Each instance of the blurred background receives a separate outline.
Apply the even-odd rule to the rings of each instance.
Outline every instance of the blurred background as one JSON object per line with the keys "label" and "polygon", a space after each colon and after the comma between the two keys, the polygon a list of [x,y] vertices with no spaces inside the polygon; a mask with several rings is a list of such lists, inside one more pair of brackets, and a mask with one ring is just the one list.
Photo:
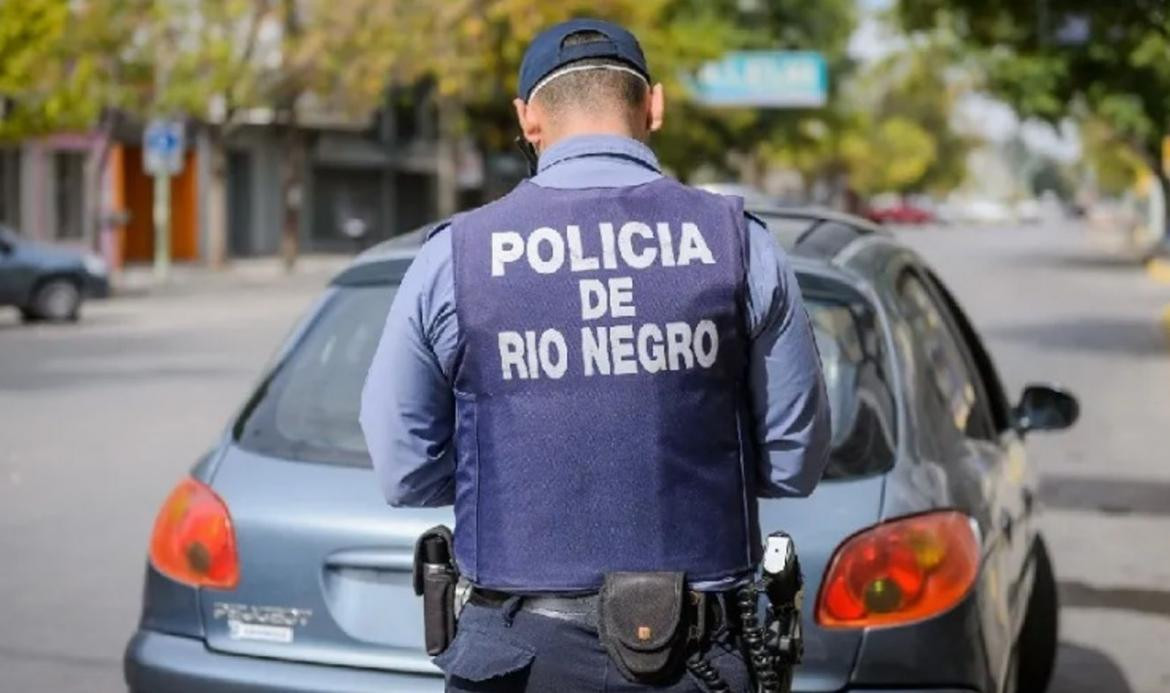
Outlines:
{"label": "blurred background", "polygon": [[1081,395],[1085,416],[1073,434],[1031,445],[1045,473],[1044,498],[1064,604],[1057,691],[1168,691],[1170,626],[1170,455],[1164,433],[1170,423],[1170,269],[1166,219],[1170,171],[1170,10],[1163,0],[1100,3],[1067,0],[443,0],[0,0],[0,247],[36,246],[42,265],[72,264],[85,279],[74,296],[63,288],[30,304],[3,297],[24,279],[0,266],[0,342],[0,588],[0,690],[119,690],[121,649],[136,620],[145,548],[155,510],[170,486],[213,441],[281,337],[355,251],[502,195],[526,175],[512,112],[518,62],[529,39],[555,21],[582,14],[621,21],[641,38],[654,77],[667,85],[668,121],[651,144],[673,176],[774,203],[824,205],[885,223],[937,266],[988,339],[1013,393],[1030,377],[1065,382]]}
{"label": "blurred background", "polygon": [[[1167,109],[1164,20],[1162,3],[1122,3],[1122,8],[1079,10],[1081,3],[1039,0],[993,8],[958,0],[828,0],[811,5],[793,0],[673,0],[374,2],[367,0],[27,0],[0,4],[0,222],[29,237],[73,244],[98,254],[115,270],[156,258],[218,267],[237,259],[280,256],[289,267],[300,253],[347,252],[498,196],[523,176],[511,106],[518,62],[528,40],[544,25],[582,12],[622,20],[642,38],[655,75],[669,88],[670,117],[654,148],[675,176],[692,183],[736,181],[783,200],[830,205],[888,221],[1022,223],[1087,215],[1118,234],[1117,242],[1148,250],[1162,235],[1167,179],[1162,162]],[[168,184],[155,186],[151,141],[166,151]],[[163,197],[167,237],[156,238],[156,197]]]}

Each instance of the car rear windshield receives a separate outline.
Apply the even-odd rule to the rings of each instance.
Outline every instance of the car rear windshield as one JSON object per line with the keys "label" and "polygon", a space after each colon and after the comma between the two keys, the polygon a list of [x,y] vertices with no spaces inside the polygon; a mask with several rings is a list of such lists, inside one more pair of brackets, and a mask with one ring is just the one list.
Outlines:
{"label": "car rear windshield", "polygon": [[[369,467],[370,463],[359,424],[360,397],[366,372],[377,345],[396,285],[363,285],[336,288],[292,348],[261,383],[236,422],[234,432],[237,443],[248,450],[288,460]],[[833,450],[827,476],[834,478],[862,475],[887,469],[893,463],[894,399],[889,387],[882,339],[871,315],[855,297],[835,296],[823,288],[809,287],[806,303],[822,358],[833,418]]]}

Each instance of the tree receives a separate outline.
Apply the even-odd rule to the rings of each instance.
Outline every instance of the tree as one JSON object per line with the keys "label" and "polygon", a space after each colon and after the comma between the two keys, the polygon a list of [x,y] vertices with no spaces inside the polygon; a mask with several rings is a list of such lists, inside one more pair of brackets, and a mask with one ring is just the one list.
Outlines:
{"label": "tree", "polygon": [[962,66],[962,59],[955,41],[947,35],[938,33],[925,37],[916,37],[905,50],[893,54],[870,69],[862,80],[881,86],[874,109],[880,118],[904,120],[915,125],[932,140],[932,156],[926,167],[917,178],[907,184],[908,188],[944,194],[959,186],[967,175],[967,156],[976,142],[974,137],[955,131],[952,121],[958,99],[973,88],[973,80]]}
{"label": "tree", "polygon": [[[280,249],[286,269],[292,269],[298,256],[302,175],[306,143],[297,121],[298,106],[312,86],[329,82],[320,72],[336,63],[315,63],[316,54],[344,41],[340,31],[360,21],[360,13],[338,12],[349,21],[324,22],[317,26],[337,33],[306,31],[301,13],[305,8],[325,14],[325,2],[304,3],[293,0],[202,0],[194,4],[158,0],[137,0],[139,12],[126,18],[136,23],[131,50],[112,51],[129,73],[147,75],[132,92],[114,100],[118,110],[140,119],[155,117],[189,117],[200,123],[208,137],[210,182],[207,207],[209,262],[220,267],[226,258],[226,142],[252,112],[268,113],[285,140],[281,184],[285,210]],[[116,12],[127,4],[122,0],[89,3],[92,11]],[[339,11],[353,9],[343,0],[331,4]]]}
{"label": "tree", "polygon": [[697,0],[564,0],[557,2],[532,2],[528,0],[453,0],[439,4],[404,0],[384,4],[380,22],[396,27],[373,38],[372,53],[384,56],[386,72],[399,87],[427,83],[437,119],[439,139],[438,209],[441,217],[456,211],[455,160],[457,140],[468,133],[491,151],[505,151],[517,131],[511,104],[516,92],[516,74],[525,49],[535,35],[553,23],[577,16],[596,17],[618,21],[639,36],[650,59],[653,76],[664,81],[672,99],[682,95],[680,71],[719,55],[729,44],[730,25]]}
{"label": "tree", "polygon": [[[530,39],[551,24],[577,15],[615,20],[631,29],[641,40],[654,78],[665,83],[669,110],[664,130],[655,136],[654,146],[664,164],[684,180],[702,165],[728,170],[732,153],[753,162],[750,168],[758,170],[767,164],[761,144],[788,135],[800,116],[815,112],[812,108],[797,112],[751,109],[713,109],[693,102],[683,78],[703,63],[733,49],[811,49],[826,53],[835,76],[848,70],[845,49],[853,24],[853,0],[830,0],[813,5],[797,0],[746,2],[742,0],[568,0],[557,2],[532,2],[528,0],[453,0],[440,6],[408,0],[385,3],[382,10],[399,30],[381,33],[372,52],[386,57],[386,69],[398,85],[430,83],[442,140],[451,141],[466,133],[493,152],[507,149],[517,131],[511,107],[519,62]],[[453,185],[440,182],[440,214],[453,207]]]}
{"label": "tree", "polygon": [[1144,163],[1130,148],[1117,146],[1114,133],[1108,126],[1093,118],[1086,118],[1080,125],[1080,138],[1085,161],[1090,168],[1095,179],[1096,188],[1106,195],[1117,197],[1134,188],[1137,184],[1145,167]]}
{"label": "tree", "polygon": [[963,182],[966,172],[966,157],[973,143],[972,138],[955,131],[951,122],[957,100],[969,85],[962,71],[957,70],[948,43],[934,36],[912,42],[905,48],[861,70],[848,73],[837,90],[836,101],[823,111],[803,113],[788,132],[761,145],[768,158],[801,172],[807,191],[815,181],[827,181],[867,196],[882,192],[908,192],[924,190],[937,194],[948,192]]}
{"label": "tree", "polygon": [[1123,2],[1092,2],[1088,0],[1040,0],[1033,2],[970,0],[900,0],[896,10],[904,26],[911,30],[932,30],[942,26],[962,38],[975,52],[987,72],[989,87],[1026,117],[1037,117],[1053,122],[1086,112],[1108,128],[1115,143],[1130,148],[1157,178],[1170,200],[1170,180],[1162,170],[1160,155],[1162,139],[1170,125],[1170,7],[1162,0],[1127,0]]}
{"label": "tree", "polygon": [[868,127],[854,129],[844,134],[840,146],[841,157],[848,168],[850,185],[860,194],[869,195],[884,192],[905,192],[917,188],[930,167],[937,160],[935,139],[917,123],[900,116],[892,116]]}
{"label": "tree", "polygon": [[[277,5],[273,0],[204,0],[198,3],[146,2],[141,7],[148,22],[138,17],[137,52],[121,53],[123,63],[131,72],[145,76],[135,94],[116,100],[119,112],[128,113],[141,120],[156,117],[189,117],[201,122],[208,138],[210,183],[207,198],[208,262],[214,267],[223,266],[227,255],[226,140],[241,125],[240,115],[253,107],[270,106],[274,95],[265,92],[268,64],[256,58],[260,32],[265,23],[276,21]],[[281,246],[285,266],[291,268],[296,256],[297,229],[289,229],[287,218],[296,219],[296,204],[286,211],[286,224]],[[106,11],[117,12],[122,2],[107,0]]]}
{"label": "tree", "polygon": [[0,2],[0,141],[50,132],[58,129],[88,125],[96,116],[100,106],[92,94],[98,74],[93,56],[73,54],[69,50],[70,13],[67,4],[57,0],[26,0],[21,2]]}

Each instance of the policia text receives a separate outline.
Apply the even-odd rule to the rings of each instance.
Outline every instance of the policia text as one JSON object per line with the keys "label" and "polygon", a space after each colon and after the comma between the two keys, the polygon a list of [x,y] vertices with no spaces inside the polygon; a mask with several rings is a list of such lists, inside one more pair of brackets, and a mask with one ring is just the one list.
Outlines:
{"label": "policia text", "polygon": [[[656,264],[665,267],[684,267],[692,263],[715,264],[715,259],[697,224],[683,222],[677,231],[668,223],[649,224],[631,220],[617,229],[610,223],[599,223],[596,232],[601,254],[588,257],[583,250],[582,231],[578,225],[568,225],[564,231],[542,226],[526,237],[512,230],[491,233],[491,277],[506,277],[509,264],[525,261],[534,273],[547,275],[565,271],[572,273],[624,268],[634,274],[603,279],[585,278],[578,281],[582,323],[587,323],[604,318],[635,318],[637,314],[634,298],[636,272]],[[576,360],[585,376],[607,376],[713,367],[718,353],[719,335],[714,321],[705,319],[693,324],[682,322],[582,326],[575,358],[564,333],[555,329],[498,332],[498,345],[503,379],[560,379]]]}

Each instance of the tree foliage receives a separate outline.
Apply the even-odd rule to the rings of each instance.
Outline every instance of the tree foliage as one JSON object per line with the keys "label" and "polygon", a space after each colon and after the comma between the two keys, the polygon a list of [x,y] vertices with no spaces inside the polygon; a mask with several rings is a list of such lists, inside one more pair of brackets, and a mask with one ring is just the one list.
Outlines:
{"label": "tree foliage", "polygon": [[967,171],[967,157],[976,142],[972,136],[956,131],[951,123],[959,98],[972,88],[972,79],[961,66],[962,58],[956,45],[946,34],[935,34],[913,40],[906,50],[893,54],[872,68],[865,78],[873,83],[883,83],[874,109],[880,118],[905,120],[923,131],[932,141],[930,160],[918,176],[893,189],[898,191],[913,189],[941,194],[951,191],[963,182]]}
{"label": "tree foliage", "polygon": [[1141,176],[1144,166],[1142,159],[1129,147],[1118,146],[1111,128],[1099,120],[1087,117],[1082,123],[1080,129],[1080,138],[1085,161],[1089,166],[1094,177],[1097,189],[1108,196],[1119,196],[1134,188]]}
{"label": "tree foliage", "polygon": [[901,116],[892,116],[875,123],[867,122],[865,128],[854,128],[843,134],[840,149],[843,160],[850,173],[850,183],[857,192],[868,195],[884,192],[902,192],[915,188],[936,158],[936,144],[930,133],[913,121]]}
{"label": "tree foliage", "polygon": [[99,106],[94,93],[100,77],[96,56],[76,53],[70,50],[73,19],[66,4],[60,0],[24,0],[0,2],[0,141],[64,128],[83,127],[95,119]]}
{"label": "tree foliage", "polygon": [[1122,2],[1100,2],[1093,0],[1039,0],[1035,2],[1014,2],[1006,0],[901,0],[896,8],[904,26],[912,30],[931,30],[941,26],[961,37],[974,50],[987,72],[989,88],[1014,106],[1024,117],[1038,117],[1054,122],[1086,111],[1111,133],[1114,143],[1124,143],[1154,171],[1159,171],[1160,141],[1170,125],[1170,8],[1164,0],[1126,0]]}

